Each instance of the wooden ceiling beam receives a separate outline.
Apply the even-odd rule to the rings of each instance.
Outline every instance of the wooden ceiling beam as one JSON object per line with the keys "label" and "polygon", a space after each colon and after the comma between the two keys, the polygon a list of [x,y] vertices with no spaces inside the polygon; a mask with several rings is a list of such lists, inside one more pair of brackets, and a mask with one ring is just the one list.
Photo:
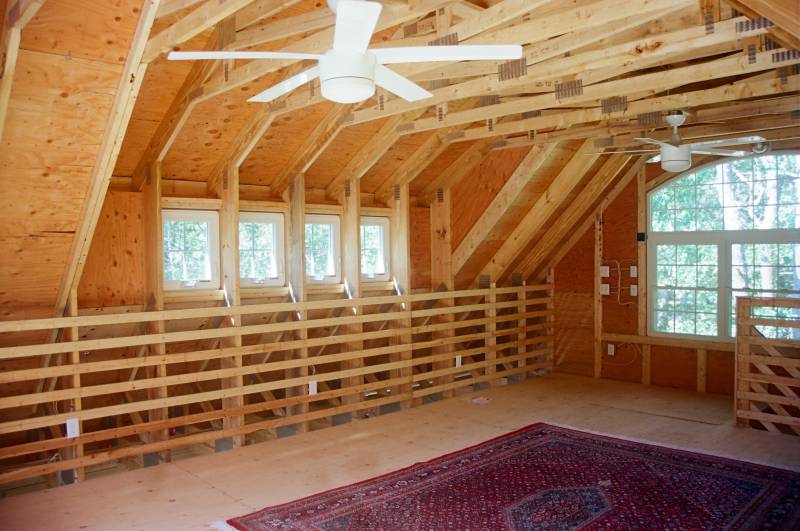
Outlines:
{"label": "wooden ceiling beam", "polygon": [[523,191],[533,181],[540,177],[538,173],[542,166],[548,159],[556,147],[556,143],[543,146],[533,146],[520,163],[489,205],[484,211],[452,254],[452,267],[456,276],[482,244],[498,223],[513,207],[518,205]]}
{"label": "wooden ceiling beam", "polygon": [[[155,59],[161,54],[167,52],[171,48],[187,41],[219,23],[254,1],[255,0],[229,0],[225,1],[213,0],[207,2],[156,35],[148,41],[143,58],[143,62],[148,63]],[[274,13],[283,8],[283,3],[279,0],[272,0]]]}
{"label": "wooden ceiling beam", "polygon": [[745,98],[766,97],[795,92],[800,90],[800,75],[788,76],[785,80],[777,78],[772,79],[742,80],[720,86],[683,93],[629,102],[625,111],[606,113],[599,107],[575,111],[557,112],[544,111],[541,116],[495,124],[491,131],[486,128],[470,128],[458,138],[452,140],[456,142],[527,133],[544,129],[558,128],[563,129],[571,125],[595,122],[611,119],[633,117],[645,113],[670,110],[676,108],[688,109],[696,106],[717,104],[723,102],[731,102]]}
{"label": "wooden ceiling beam", "polygon": [[491,259],[484,267],[480,274],[489,276],[492,281],[497,281],[506,273],[513,262],[524,250],[526,244],[543,228],[546,221],[561,208],[574,188],[583,180],[584,176],[592,167],[598,159],[598,155],[590,155],[595,149],[592,142],[587,140],[578,149],[550,184],[545,192],[537,201],[504,242]]}
{"label": "wooden ceiling beam", "polygon": [[226,50],[236,50],[259,45],[269,42],[278,40],[331,27],[335,24],[335,16],[328,8],[320,9],[265,24],[237,31],[236,38],[233,42],[226,46]]}
{"label": "wooden ceiling beam", "polygon": [[800,63],[800,57],[794,57],[789,54],[781,55],[780,50],[756,53],[752,62],[745,53],[663,71],[648,73],[577,88],[569,94],[549,93],[504,103],[448,114],[441,120],[434,118],[425,118],[402,124],[403,134],[407,134],[452,126],[497,119],[504,116],[529,112],[550,108],[567,107],[576,104],[591,102],[597,104],[604,99],[626,95],[633,91],[645,91],[649,90],[661,92],[693,83],[771,70],[783,66],[789,66]]}
{"label": "wooden ceiling beam", "polygon": [[202,2],[205,2],[209,0],[162,0],[156,16],[156,19],[162,18],[188,8],[196,5]]}
{"label": "wooden ceiling beam", "polygon": [[[623,155],[612,155],[603,165],[574,199],[553,222],[549,224],[549,228],[527,256],[514,268],[523,274],[523,278],[529,278],[538,265],[544,262],[547,257],[566,236],[572,233],[586,213],[592,209],[596,203],[602,199],[602,195],[609,186],[616,182],[631,161],[640,158]],[[627,172],[638,172],[638,163]],[[531,240],[520,243],[525,248]]]}
{"label": "wooden ceiling beam", "polygon": [[465,151],[443,171],[426,185],[424,189],[418,194],[417,201],[418,205],[423,206],[429,206],[436,198],[437,189],[441,188],[445,190],[449,190],[459,182],[470,172],[482,162],[491,149],[488,141],[478,140]]}
{"label": "wooden ceiling beam", "polygon": [[[512,91],[525,92],[530,88],[542,88],[548,92],[535,98],[550,105],[554,99],[552,91],[555,82],[567,76],[578,76],[584,86],[620,75],[639,68],[650,67],[652,62],[697,49],[701,50],[715,45],[735,42],[742,34],[738,32],[736,22],[746,20],[742,18],[719,24],[714,33],[708,35],[703,25],[633,40],[620,44],[565,57],[556,57],[529,67],[524,75],[514,79],[500,80],[497,75],[485,76],[433,90],[433,97],[425,101],[425,105],[433,105],[465,97]],[[414,109],[421,106],[423,102],[409,102],[396,98],[384,103],[383,108],[371,107],[355,112],[352,123],[356,124]],[[748,34],[756,35],[763,34],[766,29],[752,29]]]}
{"label": "wooden ceiling beam", "polygon": [[751,18],[765,17],[777,26],[770,29],[770,33],[785,47],[790,48],[800,49],[800,4],[795,0],[742,0],[727,0],[734,8]]}
{"label": "wooden ceiling beam", "polygon": [[2,140],[5,122],[12,89],[22,30],[38,11],[43,4],[45,0],[7,0],[0,38],[0,70],[0,140]]}

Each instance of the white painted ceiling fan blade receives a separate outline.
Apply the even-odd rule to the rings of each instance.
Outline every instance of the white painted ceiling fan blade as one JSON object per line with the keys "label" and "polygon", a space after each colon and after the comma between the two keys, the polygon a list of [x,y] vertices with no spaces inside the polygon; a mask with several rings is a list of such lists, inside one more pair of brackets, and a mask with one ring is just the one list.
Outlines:
{"label": "white painted ceiling fan blade", "polygon": [[750,152],[738,150],[728,150],[712,148],[692,148],[692,154],[712,155],[734,157],[739,157],[747,155]]}
{"label": "white painted ceiling fan blade", "polygon": [[734,138],[715,140],[695,142],[687,145],[689,145],[694,152],[697,149],[708,148],[712,148],[716,146],[729,146],[761,143],[766,141],[765,137],[754,135],[756,136],[750,136]]}
{"label": "white painted ceiling fan blade", "polygon": [[318,77],[320,72],[318,66],[303,72],[287,79],[248,99],[249,102],[269,102]]}
{"label": "white painted ceiling fan blade", "polygon": [[642,153],[658,153],[661,151],[657,149],[642,149],[640,150],[630,150],[608,151],[602,151],[598,152],[586,153],[586,155],[600,155],[619,154]]}
{"label": "white painted ceiling fan blade", "polygon": [[376,66],[375,84],[408,101],[415,101],[427,98],[432,97],[432,94],[417,84],[382,65]]}
{"label": "white painted ceiling fan blade", "polygon": [[493,60],[507,60],[520,59],[522,55],[522,47],[518,45],[458,45],[454,46],[424,46],[377,48],[369,50],[377,57],[379,63],[384,64],[446,61]]}
{"label": "white painted ceiling fan blade", "polygon": [[342,0],[336,5],[336,21],[333,46],[334,50],[361,52],[366,52],[382,10],[382,5],[376,2],[366,1]]}
{"label": "white painted ceiling fan blade", "polygon": [[319,60],[322,56],[318,54],[287,52],[253,51],[171,51],[167,57],[170,60],[218,60],[241,59],[266,59],[289,60],[304,60],[308,59]]}

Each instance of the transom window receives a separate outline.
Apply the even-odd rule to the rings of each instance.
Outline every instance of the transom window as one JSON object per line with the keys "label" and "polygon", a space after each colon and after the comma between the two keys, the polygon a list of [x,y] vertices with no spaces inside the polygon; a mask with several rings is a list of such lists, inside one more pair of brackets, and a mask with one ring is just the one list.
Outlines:
{"label": "transom window", "polygon": [[[800,297],[800,158],[800,154],[780,153],[761,156],[732,159],[701,167],[675,178],[654,190],[648,195],[650,230],[648,236],[649,327],[651,333],[728,338],[735,336],[735,298],[739,296],[772,297]],[[790,308],[773,308],[769,317],[800,319],[800,311]],[[799,329],[783,328],[766,332],[783,337],[800,334]]]}
{"label": "transom window", "polygon": [[338,216],[333,215],[307,214],[305,218],[305,260],[306,274],[308,281],[312,283],[329,282],[340,282],[340,246],[339,239],[340,221]]}
{"label": "transom window", "polygon": [[389,218],[383,217],[365,217],[361,218],[360,230],[361,260],[361,273],[364,280],[384,281],[389,279]]}
{"label": "transom window", "polygon": [[241,285],[245,287],[270,286],[283,285],[285,277],[284,272],[284,219],[282,214],[278,213],[254,212],[242,212],[240,216],[239,229],[239,261]]}
{"label": "transom window", "polygon": [[164,285],[166,289],[218,288],[220,284],[219,277],[219,259],[218,216],[217,212],[211,211],[181,210],[162,210],[163,234],[163,263]]}

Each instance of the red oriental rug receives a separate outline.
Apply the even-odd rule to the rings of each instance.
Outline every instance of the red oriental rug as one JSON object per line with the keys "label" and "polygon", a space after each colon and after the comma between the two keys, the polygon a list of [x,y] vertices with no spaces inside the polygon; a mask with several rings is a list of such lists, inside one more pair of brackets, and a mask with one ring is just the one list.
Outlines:
{"label": "red oriental rug", "polygon": [[366,481],[269,508],[227,521],[238,530],[432,530],[436,529],[475,530],[504,529],[533,530],[598,529],[616,530],[751,529],[800,529],[800,473],[755,464],[623,440],[542,424],[535,424],[478,445]]}

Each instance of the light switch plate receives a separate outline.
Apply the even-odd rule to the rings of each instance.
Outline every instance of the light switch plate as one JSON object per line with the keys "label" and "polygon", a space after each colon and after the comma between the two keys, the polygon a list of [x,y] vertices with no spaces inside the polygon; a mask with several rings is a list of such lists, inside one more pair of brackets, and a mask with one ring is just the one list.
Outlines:
{"label": "light switch plate", "polygon": [[66,437],[71,438],[78,437],[80,434],[80,426],[78,418],[71,418],[66,420]]}
{"label": "light switch plate", "polygon": [[318,381],[308,381],[308,394],[311,395],[316,395],[318,391],[317,386]]}
{"label": "light switch plate", "polygon": [[605,283],[600,285],[600,294],[603,295],[610,295],[610,285]]}
{"label": "light switch plate", "polygon": [[455,358],[455,366],[457,367],[461,367],[462,365],[462,357],[461,355],[457,355]]}
{"label": "light switch plate", "polygon": [[610,275],[610,270],[609,266],[600,266],[600,276],[603,277],[609,277]]}
{"label": "light switch plate", "polygon": [[638,267],[636,266],[630,266],[630,277],[635,278],[639,277],[638,276]]}
{"label": "light switch plate", "polygon": [[631,297],[635,297],[638,296],[638,285],[634,284],[630,285],[630,295]]}

